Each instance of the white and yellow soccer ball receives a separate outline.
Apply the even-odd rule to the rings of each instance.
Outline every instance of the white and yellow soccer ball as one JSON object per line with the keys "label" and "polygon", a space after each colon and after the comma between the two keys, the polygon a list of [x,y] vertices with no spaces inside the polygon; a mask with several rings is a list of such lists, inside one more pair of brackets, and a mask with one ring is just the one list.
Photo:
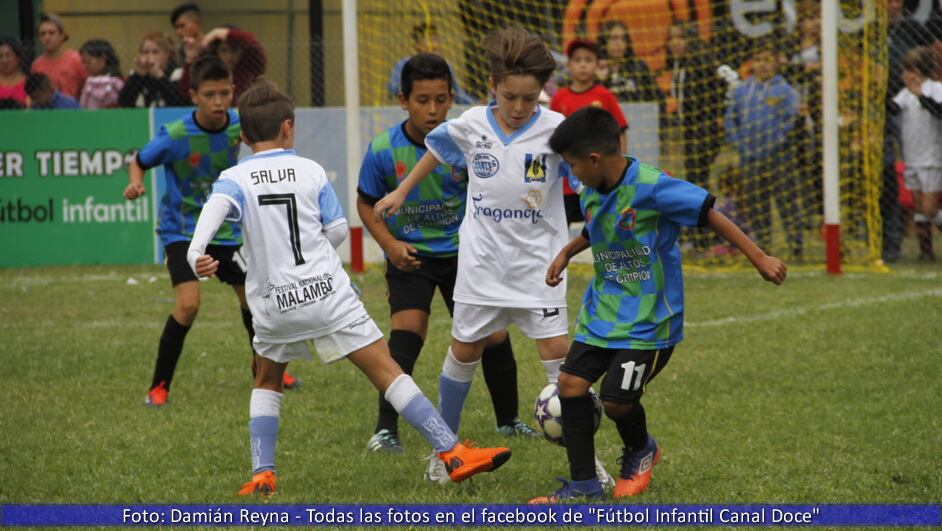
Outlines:
{"label": "white and yellow soccer ball", "polygon": [[[534,409],[534,416],[538,429],[548,441],[561,446],[565,446],[562,428],[561,406],[558,395],[559,391],[556,383],[550,383],[543,388],[536,399]],[[591,387],[589,391],[594,404],[595,430],[597,431],[600,425],[602,413],[602,403]]]}

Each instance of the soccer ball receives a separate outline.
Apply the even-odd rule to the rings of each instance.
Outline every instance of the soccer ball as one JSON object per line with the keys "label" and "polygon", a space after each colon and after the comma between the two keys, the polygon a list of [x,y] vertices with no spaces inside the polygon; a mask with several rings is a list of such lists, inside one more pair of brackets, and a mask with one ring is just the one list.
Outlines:
{"label": "soccer ball", "polygon": [[[541,390],[535,402],[534,415],[538,429],[548,441],[561,446],[565,446],[562,428],[561,406],[558,395],[559,390],[556,383],[550,383]],[[602,404],[595,392],[590,387],[589,392],[594,404],[595,432],[599,429],[602,413]]]}

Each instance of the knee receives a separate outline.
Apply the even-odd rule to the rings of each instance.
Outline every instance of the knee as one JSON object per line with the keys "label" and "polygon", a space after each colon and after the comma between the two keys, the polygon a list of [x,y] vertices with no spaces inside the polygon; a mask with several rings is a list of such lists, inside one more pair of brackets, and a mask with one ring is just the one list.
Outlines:
{"label": "knee", "polygon": [[579,397],[587,394],[591,383],[581,378],[562,371],[559,376],[557,383],[560,397]]}
{"label": "knee", "polygon": [[177,301],[176,305],[176,312],[181,324],[188,325],[194,321],[199,311],[200,303],[198,298],[185,298]]}
{"label": "knee", "polygon": [[631,410],[634,404],[627,404],[612,402],[604,399],[602,402],[605,413],[611,420],[616,421],[625,417]]}

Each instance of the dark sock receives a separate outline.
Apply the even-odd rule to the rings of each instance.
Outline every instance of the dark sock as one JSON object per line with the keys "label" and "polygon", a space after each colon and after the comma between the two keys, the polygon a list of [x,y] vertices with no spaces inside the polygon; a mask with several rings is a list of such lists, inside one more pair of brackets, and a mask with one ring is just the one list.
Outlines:
{"label": "dark sock", "polygon": [[519,414],[519,405],[517,375],[517,367],[509,334],[502,343],[484,349],[481,365],[484,379],[492,401],[498,426],[512,425]]}
{"label": "dark sock", "polygon": [[561,397],[559,399],[561,405],[563,434],[570,468],[571,480],[576,481],[588,480],[596,477],[595,466],[594,434],[595,430],[595,413],[593,401],[588,394],[583,396],[567,398]]}
{"label": "dark sock", "polygon": [[169,390],[178,360],[181,354],[185,338],[191,327],[179,324],[171,314],[167,320],[159,342],[158,353],[151,388],[155,387],[165,381],[165,386]]}
{"label": "dark sock", "polygon": [[644,448],[647,443],[648,434],[646,424],[646,415],[643,407],[639,402],[635,402],[629,412],[623,417],[615,421],[617,429],[626,448],[630,451],[638,451]]}
{"label": "dark sock", "polygon": [[927,221],[928,222],[915,222],[915,230],[919,244],[920,254],[924,256],[933,256],[932,227],[931,223]]}
{"label": "dark sock", "polygon": [[[405,374],[411,375],[423,345],[423,341],[421,337],[413,332],[401,330],[391,330],[388,346],[391,352],[391,356],[402,369]],[[378,419],[374,433],[382,429],[386,429],[395,434],[398,434],[398,414],[394,408],[384,397],[381,392],[379,396]]]}
{"label": "dark sock", "polygon": [[252,321],[252,316],[250,310],[246,308],[240,308],[243,324],[247,331],[249,339],[250,351],[252,358],[251,368],[253,380],[256,376],[257,370],[257,366],[255,358],[255,353],[253,345],[254,335],[255,337],[254,327]]}

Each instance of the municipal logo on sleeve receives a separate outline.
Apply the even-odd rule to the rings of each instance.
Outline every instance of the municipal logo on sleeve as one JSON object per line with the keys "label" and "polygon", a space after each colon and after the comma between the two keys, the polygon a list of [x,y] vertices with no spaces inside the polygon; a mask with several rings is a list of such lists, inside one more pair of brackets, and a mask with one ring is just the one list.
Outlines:
{"label": "municipal logo on sleeve", "polygon": [[525,182],[529,183],[537,182],[546,183],[546,154],[535,155],[527,153],[525,156]]}

